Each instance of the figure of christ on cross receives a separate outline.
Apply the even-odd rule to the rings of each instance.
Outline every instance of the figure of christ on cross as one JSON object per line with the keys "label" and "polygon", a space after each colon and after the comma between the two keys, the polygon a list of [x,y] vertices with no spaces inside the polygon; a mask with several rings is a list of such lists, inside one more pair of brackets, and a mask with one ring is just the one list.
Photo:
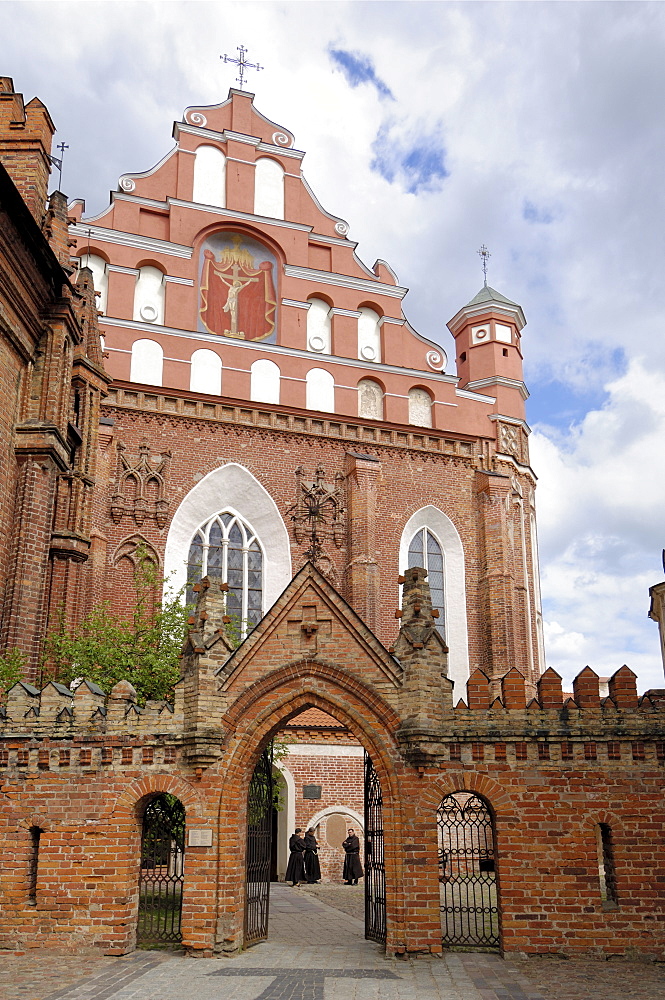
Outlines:
{"label": "figure of christ on cross", "polygon": [[253,340],[263,340],[273,332],[276,301],[272,277],[272,263],[263,260],[256,269],[246,259],[249,255],[237,247],[222,252],[222,261],[216,261],[214,253],[209,249],[205,249],[201,288],[201,320],[208,331],[214,334],[240,339]]}

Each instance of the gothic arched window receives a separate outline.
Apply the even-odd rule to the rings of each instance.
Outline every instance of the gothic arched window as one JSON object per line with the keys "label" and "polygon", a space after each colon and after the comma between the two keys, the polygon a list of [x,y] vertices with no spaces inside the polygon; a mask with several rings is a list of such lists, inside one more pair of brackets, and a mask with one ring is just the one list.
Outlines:
{"label": "gothic arched window", "polygon": [[227,614],[240,620],[240,630],[243,635],[261,620],[263,612],[263,553],[262,548],[250,525],[233,513],[226,511],[216,515],[198,529],[193,538],[189,547],[186,599],[187,603],[194,603],[193,585],[206,575],[228,583]]}
{"label": "gothic arched window", "polygon": [[428,573],[427,582],[429,583],[433,608],[439,610],[439,616],[435,624],[441,635],[445,639],[444,573],[443,554],[441,546],[436,538],[428,528],[424,527],[415,534],[409,546],[408,555],[408,567],[423,567]]}

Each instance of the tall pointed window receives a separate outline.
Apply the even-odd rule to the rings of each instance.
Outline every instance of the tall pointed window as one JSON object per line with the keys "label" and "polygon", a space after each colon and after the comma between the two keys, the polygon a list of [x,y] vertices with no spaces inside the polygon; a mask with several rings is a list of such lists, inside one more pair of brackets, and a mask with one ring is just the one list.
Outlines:
{"label": "tall pointed window", "polygon": [[442,549],[438,541],[426,526],[419,530],[414,536],[409,546],[408,555],[408,567],[423,567],[428,573],[427,581],[429,583],[433,608],[439,610],[439,616],[435,624],[441,635],[445,640],[444,572],[443,557]]}
{"label": "tall pointed window", "polygon": [[194,603],[195,595],[192,588],[205,575],[228,583],[227,614],[239,621],[239,629],[242,635],[259,622],[263,613],[263,553],[262,548],[250,525],[234,513],[227,511],[216,515],[198,529],[193,538],[189,548],[186,599],[187,603]]}

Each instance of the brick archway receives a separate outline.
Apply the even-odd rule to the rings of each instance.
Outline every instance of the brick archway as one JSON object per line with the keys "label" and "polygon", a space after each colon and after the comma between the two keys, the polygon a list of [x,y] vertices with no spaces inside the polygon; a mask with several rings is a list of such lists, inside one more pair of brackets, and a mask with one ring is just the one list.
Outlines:
{"label": "brick archway", "polygon": [[193,786],[179,777],[172,775],[160,773],[148,775],[129,784],[117,798],[107,815],[115,818],[120,822],[124,821],[136,822],[136,806],[141,800],[164,792],[175,796],[183,802],[188,818],[197,819],[202,815],[202,807],[200,798]]}
{"label": "brick archway", "polygon": [[217,946],[228,952],[237,951],[242,945],[244,904],[244,840],[246,836],[246,804],[249,782],[262,748],[287,720],[306,708],[315,707],[337,719],[350,729],[371,755],[380,778],[384,800],[384,824],[386,832],[386,860],[389,936],[401,937],[402,910],[401,887],[402,854],[399,848],[402,811],[399,790],[397,748],[390,728],[394,726],[394,711],[373,692],[341,670],[313,661],[303,661],[277,671],[246,689],[226,714],[222,722],[234,731],[229,740],[230,753],[224,758],[219,801],[218,843],[228,843],[235,836],[240,849],[231,856],[220,856],[218,875]]}
{"label": "brick archway", "polygon": [[499,783],[485,775],[471,771],[461,770],[448,772],[440,780],[429,783],[423,791],[419,803],[419,808],[422,814],[432,813],[435,815],[439,805],[443,798],[455,791],[463,791],[472,792],[482,797],[488,804],[496,821],[499,816],[504,819],[506,810],[514,810],[515,802],[515,796],[510,796]]}

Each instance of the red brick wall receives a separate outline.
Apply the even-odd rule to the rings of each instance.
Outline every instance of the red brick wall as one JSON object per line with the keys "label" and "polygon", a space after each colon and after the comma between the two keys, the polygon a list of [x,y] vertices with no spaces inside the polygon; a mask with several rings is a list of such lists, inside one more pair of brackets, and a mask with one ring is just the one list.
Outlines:
{"label": "red brick wall", "polygon": [[[396,583],[400,537],[410,515],[430,503],[449,515],[461,537],[465,558],[469,661],[500,677],[514,662],[534,686],[537,676],[527,660],[522,632],[523,624],[520,556],[511,548],[508,516],[503,517],[503,535],[497,536],[492,526],[493,563],[502,562],[509,572],[500,589],[489,590],[486,578],[490,566],[485,538],[486,506],[478,494],[477,473],[471,456],[433,452],[423,437],[423,448],[393,447],[323,436],[282,432],[260,425],[271,416],[248,406],[227,422],[149,411],[142,394],[123,392],[122,399],[133,398],[136,409],[104,404],[104,412],[115,421],[111,441],[100,464],[93,521],[106,540],[107,561],[104,580],[95,577],[94,594],[129,604],[130,593],[120,585],[111,561],[118,544],[138,530],[128,515],[116,524],[108,512],[117,470],[116,442],[123,442],[129,454],[137,454],[141,442],[148,441],[153,455],[171,449],[167,494],[170,503],[168,521],[161,530],[153,518],[147,518],[139,529],[162,559],[170,522],[179,505],[201,478],[227,462],[238,462],[253,474],[274,500],[287,526],[291,523],[287,512],[295,497],[295,468],[302,463],[309,476],[320,463],[330,478],[346,469],[346,451],[360,449],[378,457],[381,463],[376,505],[370,512],[375,549],[371,554],[377,565],[376,635],[388,646],[397,633],[394,613],[399,597]],[[332,558],[340,591],[348,597],[346,566],[357,553],[355,538],[350,538],[349,545],[325,547]],[[302,566],[306,546],[291,542],[293,572]],[[156,406],[176,409],[178,398],[156,395]],[[529,476],[522,476],[525,494],[531,486]],[[527,548],[530,566],[530,526],[527,522]],[[433,435],[431,440],[443,447],[444,437]],[[201,410],[202,403],[192,403],[192,408]],[[534,613],[532,641],[536,642]]]}
{"label": "red brick wall", "polygon": [[[69,696],[48,687],[39,699],[19,688],[9,700],[0,768],[5,806],[0,817],[0,851],[5,869],[0,885],[0,947],[97,947],[115,955],[133,949],[136,929],[140,818],[149,796],[166,789],[185,803],[188,827],[212,830],[212,848],[186,848],[183,941],[193,953],[235,952],[242,944],[247,789],[256,760],[267,740],[300,711],[312,707],[338,718],[370,753],[380,779],[383,799],[389,952],[439,952],[442,948],[436,813],[443,796],[457,790],[474,791],[486,800],[494,816],[502,948],[506,954],[615,955],[665,958],[662,881],[665,808],[662,791],[665,744],[662,700],[656,691],[636,703],[633,675],[624,668],[609,681],[613,698],[547,707],[555,683],[552,671],[541,686],[541,701],[526,709],[514,676],[505,680],[502,704],[471,709],[446,705],[437,740],[415,754],[401,721],[373,676],[376,668],[363,645],[362,631],[336,638],[335,668],[314,658],[275,669],[272,655],[289,653],[277,628],[279,607],[230,661],[233,692],[224,679],[228,708],[221,713],[223,738],[209,727],[202,736],[184,729],[181,702],[173,715],[154,704],[137,714],[126,688],[107,702],[107,716],[91,715],[99,696],[80,688],[74,698],[71,721],[53,722]],[[318,803],[334,803],[330,773],[360,802],[359,783],[338,760],[323,774],[320,759],[294,763],[296,789],[318,777],[327,796]],[[596,833],[599,822],[612,828],[618,905],[609,908],[600,895]],[[43,829],[36,905],[28,899],[29,828]],[[589,698],[592,680],[587,672],[576,687]],[[295,583],[277,604],[293,606]],[[307,811],[299,801],[297,815],[306,824]]]}

